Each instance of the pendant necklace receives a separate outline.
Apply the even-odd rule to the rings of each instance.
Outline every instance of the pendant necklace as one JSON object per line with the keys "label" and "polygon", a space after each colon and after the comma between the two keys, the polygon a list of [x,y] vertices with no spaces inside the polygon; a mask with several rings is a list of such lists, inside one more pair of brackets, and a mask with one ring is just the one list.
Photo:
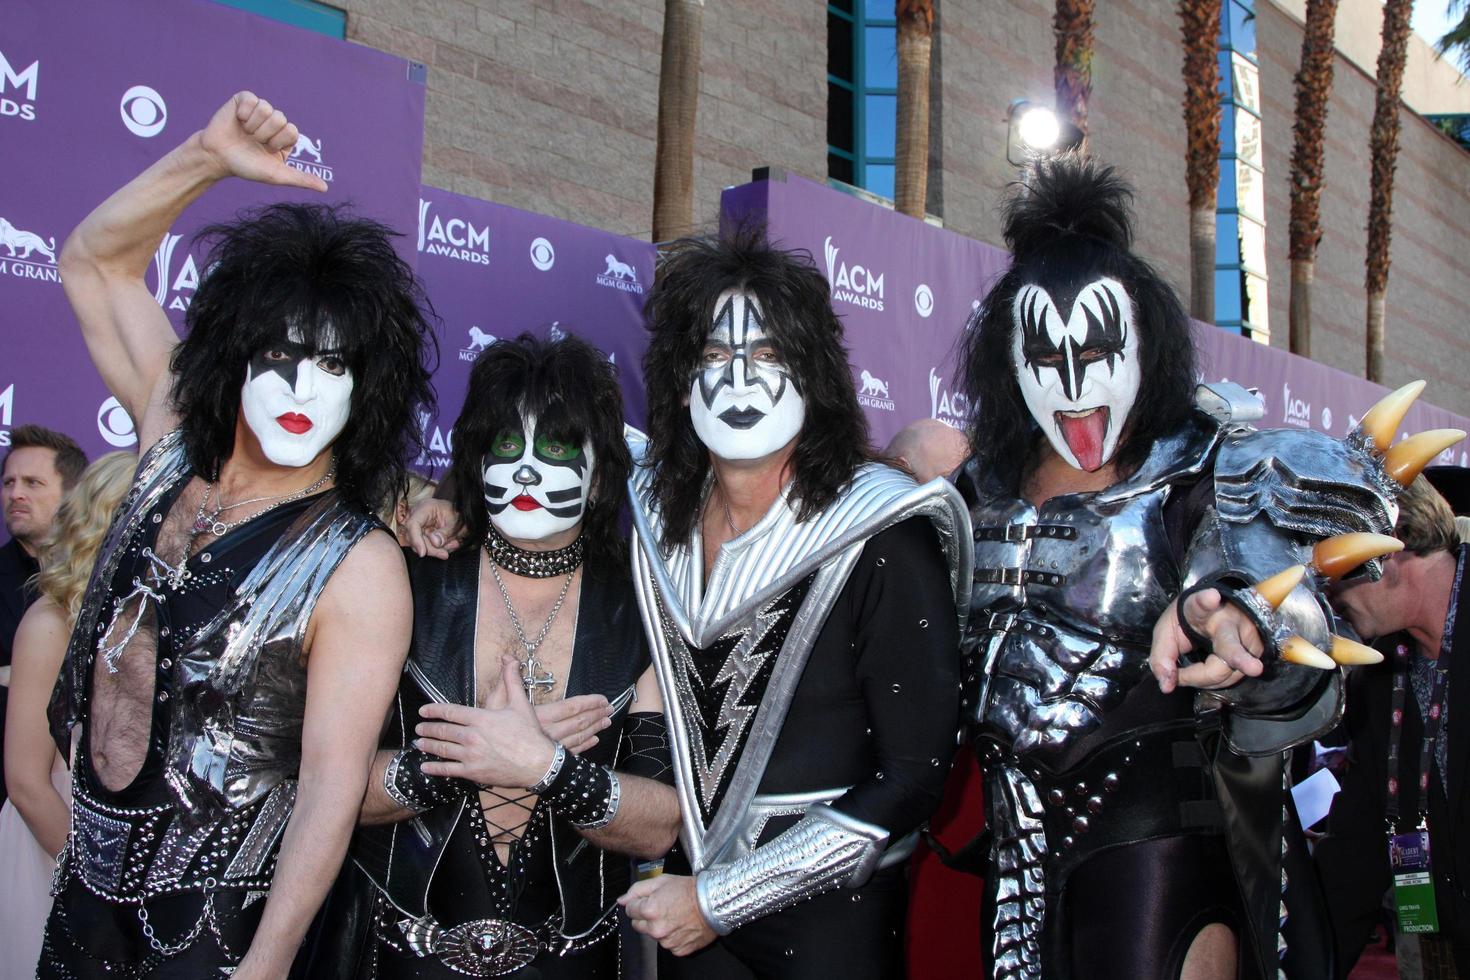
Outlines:
{"label": "pendant necklace", "polygon": [[549,615],[534,639],[528,639],[497,566],[496,560],[492,556],[488,564],[499,589],[514,631],[526,654],[525,659],[519,658],[522,684],[528,699],[536,705],[538,694],[552,692],[556,682],[555,675],[542,664],[537,656],[537,651],[547,638],[568,594],[571,583],[576,571],[576,566],[568,573]]}

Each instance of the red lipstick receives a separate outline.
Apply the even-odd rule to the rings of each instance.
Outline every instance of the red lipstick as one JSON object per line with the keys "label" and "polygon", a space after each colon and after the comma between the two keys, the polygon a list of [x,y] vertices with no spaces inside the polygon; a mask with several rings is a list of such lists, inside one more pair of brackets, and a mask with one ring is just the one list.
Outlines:
{"label": "red lipstick", "polygon": [[312,421],[305,416],[297,413],[285,413],[277,417],[278,424],[285,430],[294,434],[303,434],[313,427]]}
{"label": "red lipstick", "polygon": [[513,499],[511,503],[517,510],[524,512],[542,508],[540,504],[529,495],[523,494]]}

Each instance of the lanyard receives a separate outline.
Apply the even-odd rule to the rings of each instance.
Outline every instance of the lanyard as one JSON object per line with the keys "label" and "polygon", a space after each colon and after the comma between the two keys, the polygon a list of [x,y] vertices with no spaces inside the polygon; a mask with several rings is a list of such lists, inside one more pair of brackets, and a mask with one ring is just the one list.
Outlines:
{"label": "lanyard", "polygon": [[[1395,652],[1395,666],[1388,762],[1386,811],[1390,832],[1397,828],[1400,813],[1399,800],[1399,762],[1403,720],[1407,697],[1410,652],[1407,644],[1398,643]],[[1430,772],[1442,723],[1449,661],[1442,644],[1441,656],[1434,671],[1430,697],[1425,713],[1424,728],[1417,774],[1419,807],[1419,827],[1426,827],[1429,796]],[[1450,639],[1446,633],[1445,644]]]}

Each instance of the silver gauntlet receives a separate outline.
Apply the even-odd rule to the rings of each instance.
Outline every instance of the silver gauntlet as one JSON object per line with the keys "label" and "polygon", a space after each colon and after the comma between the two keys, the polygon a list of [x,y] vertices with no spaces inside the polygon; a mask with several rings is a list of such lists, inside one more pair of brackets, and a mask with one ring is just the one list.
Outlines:
{"label": "silver gauntlet", "polygon": [[725,935],[752,921],[838,887],[858,887],[867,881],[877,866],[889,833],[884,829],[849,816],[823,803],[811,806],[795,826],[736,861],[709,867],[697,875],[696,886],[699,910],[716,934]]}

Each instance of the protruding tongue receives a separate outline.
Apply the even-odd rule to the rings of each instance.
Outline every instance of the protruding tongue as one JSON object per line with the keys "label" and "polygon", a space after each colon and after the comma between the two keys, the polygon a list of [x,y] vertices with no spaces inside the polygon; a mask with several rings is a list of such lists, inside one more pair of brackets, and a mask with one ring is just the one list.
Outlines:
{"label": "protruding tongue", "polygon": [[1054,414],[1064,440],[1082,469],[1092,473],[1103,465],[1103,447],[1108,424],[1109,410],[1105,407],[1100,407],[1081,417],[1076,417],[1060,412]]}

